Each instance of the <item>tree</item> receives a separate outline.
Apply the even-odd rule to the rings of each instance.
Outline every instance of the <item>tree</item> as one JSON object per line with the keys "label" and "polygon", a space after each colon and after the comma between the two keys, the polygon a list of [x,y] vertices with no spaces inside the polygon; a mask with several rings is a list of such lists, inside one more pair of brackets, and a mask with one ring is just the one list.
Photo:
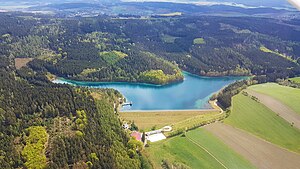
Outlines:
{"label": "tree", "polygon": [[134,122],[134,120],[131,125],[131,126],[130,130],[133,131],[138,131],[138,127]]}
{"label": "tree", "polygon": [[144,144],[145,141],[145,132],[143,132],[142,137],[141,139]]}

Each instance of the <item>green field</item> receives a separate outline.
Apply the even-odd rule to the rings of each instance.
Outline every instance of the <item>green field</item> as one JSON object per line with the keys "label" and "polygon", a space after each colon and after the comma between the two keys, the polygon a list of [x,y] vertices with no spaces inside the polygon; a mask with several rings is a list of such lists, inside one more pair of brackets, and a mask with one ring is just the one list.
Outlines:
{"label": "green field", "polygon": [[[293,127],[287,122],[285,120],[278,116],[264,105],[253,100],[249,96],[245,96],[241,93],[233,97],[232,104],[231,113],[229,117],[225,121],[225,123],[244,130],[249,132],[255,135],[268,141],[290,150],[296,152],[300,153],[300,130]],[[273,84],[267,84],[272,85]]]}
{"label": "green field", "polygon": [[[150,160],[153,164],[155,168],[161,168],[161,164],[163,160],[167,159],[171,163],[180,163],[195,169],[202,168],[225,168],[214,158],[199,146],[203,147],[207,150],[215,157],[224,165],[228,168],[254,168],[251,164],[236,153],[227,146],[217,138],[210,133],[204,129],[196,129],[187,133],[187,137],[177,136],[160,142],[152,143],[149,148],[146,149],[146,153],[148,154]],[[192,141],[188,139],[194,140]]]}
{"label": "green field", "polygon": [[300,114],[300,89],[293,88],[276,84],[274,83],[267,83],[265,84],[255,85],[248,88],[250,89],[260,93],[266,94],[280,101],[291,108],[291,109]]}
{"label": "green field", "polygon": [[299,83],[300,85],[300,77],[297,77],[293,78],[288,79],[292,81],[295,83]]}
{"label": "green field", "polygon": [[201,115],[195,116],[191,118],[181,121],[178,122],[171,125],[173,129],[171,132],[166,132],[165,135],[168,136],[173,136],[182,133],[186,130],[194,129],[195,128],[208,124],[212,123],[216,121],[222,120],[225,118],[225,114],[224,113],[220,114],[222,113],[215,111],[217,112],[213,112]]}

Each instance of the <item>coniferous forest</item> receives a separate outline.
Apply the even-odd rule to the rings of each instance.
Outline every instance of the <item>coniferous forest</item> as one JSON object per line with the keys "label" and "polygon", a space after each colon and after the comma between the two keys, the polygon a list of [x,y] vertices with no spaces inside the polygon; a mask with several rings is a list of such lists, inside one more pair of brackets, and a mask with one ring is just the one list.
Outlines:
{"label": "coniferous forest", "polygon": [[300,41],[300,31],[292,27],[297,27],[297,22],[285,21],[276,22],[277,20],[268,18],[240,17],[187,16],[145,19],[120,19],[103,16],[84,18],[57,18],[44,15],[22,14],[0,14],[1,24],[0,32],[2,45],[6,45],[2,51],[15,58],[36,58],[28,64],[34,70],[51,73],[57,76],[76,80],[95,81],[120,81],[143,82],[162,84],[179,81],[183,79],[180,69],[199,75],[212,76],[224,76],[229,75],[242,76],[249,75],[266,76],[265,81],[274,81],[278,78],[292,77],[300,73],[299,63]]}
{"label": "coniferous forest", "polygon": [[[55,76],[69,79],[85,81],[112,81],[143,82],[157,84],[166,84],[184,80],[181,70],[200,75],[209,76],[254,76],[257,83],[274,81],[300,75],[300,31],[293,28],[299,26],[299,20],[279,21],[275,19],[255,17],[226,17],[204,16],[154,17],[147,19],[114,18],[104,15],[93,17],[78,17],[68,18],[39,14],[11,13],[0,13],[0,147],[0,168],[35,168],[39,165],[43,168],[119,168],[142,168],[148,165],[147,161],[143,155],[138,151],[139,147],[138,143],[134,142],[122,128],[118,115],[113,109],[113,104],[118,102],[118,98],[122,97],[120,93],[111,89],[91,89],[51,83],[50,79]],[[231,89],[242,89],[248,84],[247,80],[231,85],[218,96],[219,101],[224,108],[228,108],[231,104],[230,99],[234,94]],[[25,66],[18,68],[15,62],[15,58],[31,58],[30,62]]]}

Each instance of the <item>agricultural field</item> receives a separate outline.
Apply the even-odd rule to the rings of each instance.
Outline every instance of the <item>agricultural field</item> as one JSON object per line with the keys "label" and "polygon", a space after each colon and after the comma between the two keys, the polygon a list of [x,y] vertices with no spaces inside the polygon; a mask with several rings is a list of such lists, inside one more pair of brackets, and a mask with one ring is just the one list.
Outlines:
{"label": "agricultural field", "polygon": [[186,120],[193,117],[205,114],[210,112],[200,111],[158,111],[156,112],[120,112],[120,115],[123,120],[128,121],[134,121],[134,122],[139,128],[140,129],[145,130],[149,130],[152,128],[159,128],[185,120]]}
{"label": "agricultural field", "polygon": [[288,79],[292,81],[292,82],[300,84],[300,77],[296,77]]}
{"label": "agricultural field", "polygon": [[159,142],[151,144],[149,148],[146,149],[146,152],[154,166],[154,168],[161,168],[162,161],[167,160],[169,165],[180,165],[187,166],[193,168],[254,168],[251,164],[242,157],[232,150],[217,138],[210,133],[204,129],[196,129],[186,133],[186,137],[178,136]]}
{"label": "agricultural field", "polygon": [[[292,151],[300,153],[300,130],[292,126],[286,121],[282,118],[278,116],[264,105],[252,99],[248,96],[246,96],[241,93],[233,97],[232,103],[231,112],[230,116],[225,120],[225,123],[238,128],[244,130],[257,136],[261,138],[277,145]],[[275,84],[267,84],[271,87]]]}
{"label": "agricultural field", "polygon": [[253,90],[260,93],[268,95],[280,101],[289,107],[297,113],[300,114],[300,89],[293,88],[276,84],[274,83],[268,83],[264,84],[256,85],[249,87],[250,90]]}
{"label": "agricultural field", "polygon": [[298,154],[282,148],[276,145],[261,139],[260,138],[245,131],[223,123],[215,123],[213,124],[204,126],[203,128],[208,131],[221,140],[233,150],[235,151],[246,159],[252,164],[258,168],[268,169],[272,168],[273,169],[280,169],[287,168],[292,169],[300,167],[300,155]]}

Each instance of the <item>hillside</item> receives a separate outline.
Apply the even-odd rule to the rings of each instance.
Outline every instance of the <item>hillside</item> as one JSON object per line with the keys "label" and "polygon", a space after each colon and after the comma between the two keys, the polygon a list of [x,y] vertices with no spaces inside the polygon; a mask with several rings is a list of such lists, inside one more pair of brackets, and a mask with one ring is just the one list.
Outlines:
{"label": "hillside", "polygon": [[[260,167],[265,156],[264,147],[269,160],[266,166],[298,166],[300,149],[300,133],[298,121],[294,123],[288,116],[290,112],[299,115],[300,111],[299,102],[300,94],[298,89],[265,82],[293,83],[294,87],[299,86],[300,66],[300,23],[295,14],[286,15],[285,10],[267,8],[245,9],[226,5],[226,12],[240,14],[234,17],[224,15],[220,16],[200,15],[206,12],[211,13],[223,11],[223,5],[208,7],[186,4],[148,2],[146,3],[130,3],[126,5],[105,7],[86,3],[68,3],[63,6],[50,4],[45,4],[44,8],[62,12],[48,14],[13,12],[0,12],[0,168],[48,168],[52,169],[63,168],[119,169],[158,168],[251,168]],[[245,78],[227,86],[220,92],[211,97],[213,110],[174,111],[140,112],[120,113],[116,111],[122,102],[122,98],[132,106],[132,102],[113,89],[86,88],[52,83],[52,79],[61,78],[68,80],[100,82],[134,82],[155,84],[162,89],[184,80],[183,71],[207,77],[240,76]],[[122,129],[123,119],[132,125],[130,129],[155,129],[168,125],[172,126],[172,131],[164,132],[167,139],[157,143],[149,143],[144,150],[142,143],[129,136],[130,131]],[[103,15],[106,11],[84,16],[81,5],[86,9],[97,8],[117,13],[124,7],[131,7],[132,13],[137,8],[148,15]],[[166,100],[176,103],[175,99],[184,98],[186,102],[191,102],[181,95],[171,98],[168,93],[161,92],[162,101],[154,98],[155,104],[160,105]],[[247,89],[277,100],[277,107],[247,93]],[[209,90],[196,82],[192,87],[180,88],[180,92],[199,90]],[[138,93],[143,97],[152,94],[145,87],[145,92]],[[277,14],[275,18],[266,17],[273,12]],[[212,86],[217,84],[212,81],[203,86]],[[138,87],[132,87],[133,92],[143,89]],[[181,11],[171,11],[180,6]],[[178,89],[171,93],[180,94]],[[282,154],[290,159],[280,158]],[[152,11],[164,12],[157,14]]]}
{"label": "hillside", "polygon": [[[135,150],[130,142],[129,136],[122,130],[121,123],[113,110],[113,103],[120,95],[120,93],[111,89],[103,90],[92,90],[81,88],[75,88],[65,85],[51,84],[41,72],[36,72],[28,68],[23,68],[15,70],[13,60],[11,63],[9,58],[1,57],[0,74],[0,124],[1,141],[0,148],[0,168],[67,168],[71,166],[75,168],[140,168],[141,165],[140,156]],[[96,99],[91,96],[95,92],[102,96]]]}
{"label": "hillside", "polygon": [[[144,82],[158,84],[166,84],[184,80],[180,69],[199,75],[212,76],[223,76],[232,75],[236,76],[255,75],[263,82],[274,81],[278,78],[292,77],[300,73],[299,58],[297,54],[300,50],[300,33],[296,28],[300,26],[296,23],[285,24],[273,19],[248,17],[244,18],[218,17],[206,16],[198,17],[188,16],[169,18],[135,19],[121,19],[102,16],[89,18],[55,18],[43,15],[24,15],[14,14],[10,15],[0,14],[2,22],[0,30],[2,53],[10,55],[16,58],[36,58],[28,65],[33,69],[51,73],[57,76],[76,80],[93,81],[119,81]],[[276,52],[267,52],[261,50],[262,46]],[[286,29],[291,30],[289,34],[284,33]]]}

